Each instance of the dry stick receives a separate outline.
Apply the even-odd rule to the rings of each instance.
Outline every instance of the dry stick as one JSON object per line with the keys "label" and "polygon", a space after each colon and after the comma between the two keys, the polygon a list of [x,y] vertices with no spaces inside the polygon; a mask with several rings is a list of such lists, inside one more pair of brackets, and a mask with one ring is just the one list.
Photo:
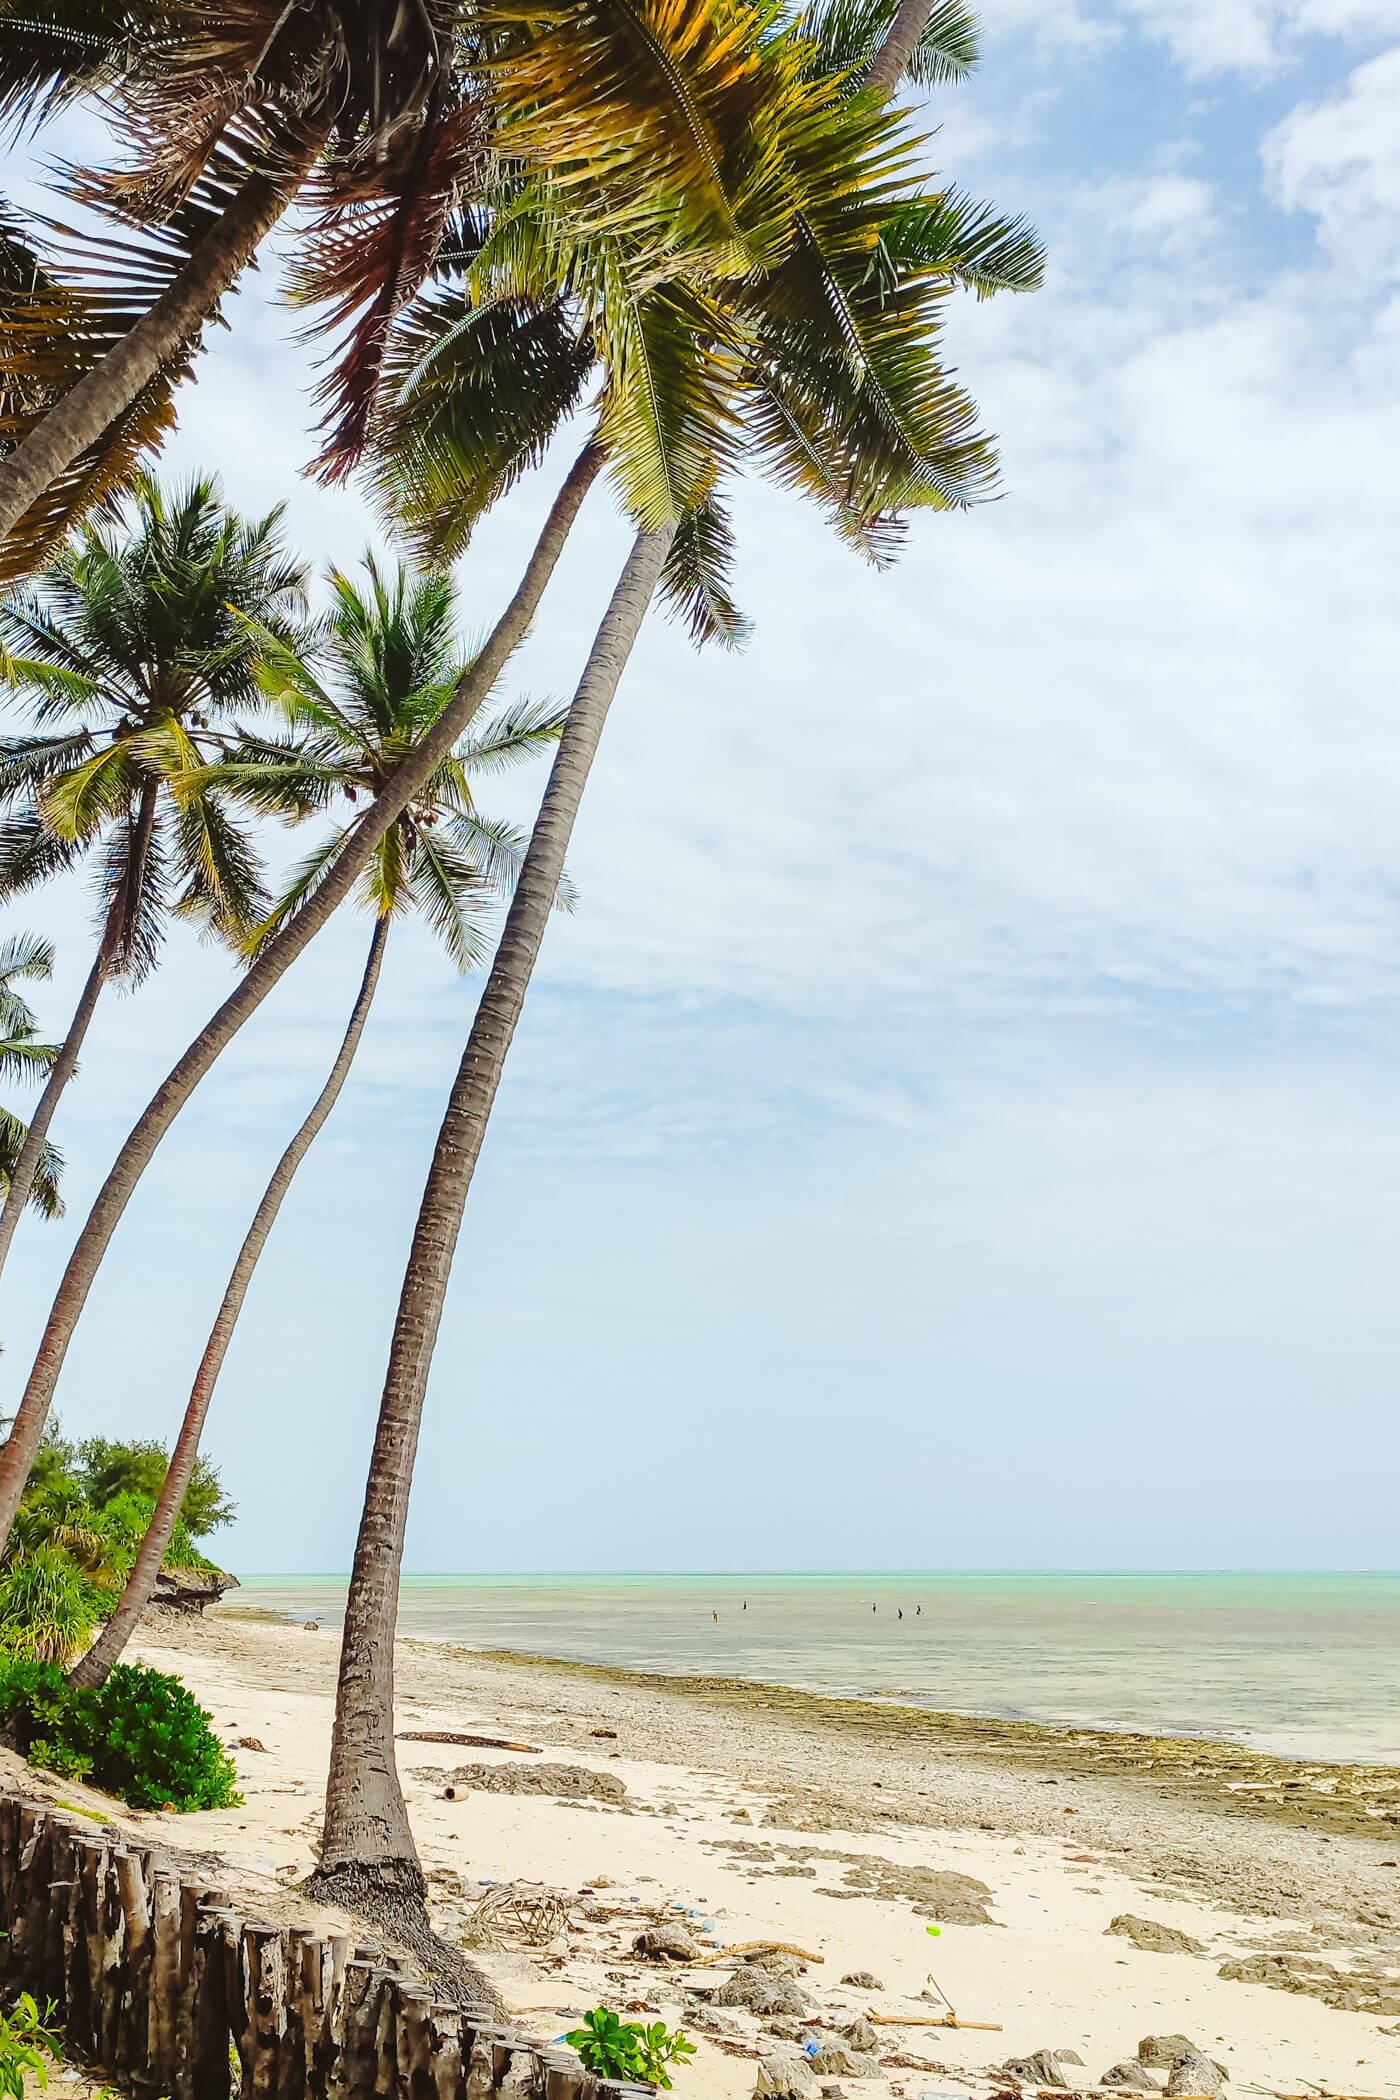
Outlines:
{"label": "dry stick", "polygon": [[793,1944],[766,1940],[757,1940],[749,1942],[735,1943],[700,1957],[693,1965],[702,1967],[709,1966],[731,1957],[752,1952],[779,1952],[791,1954],[810,1964],[824,1965],[824,1957],[809,1952]]}
{"label": "dry stick", "polygon": [[196,247],[167,290],[97,364],[48,411],[30,434],[0,464],[0,543],[56,479],[122,415],[167,362],[210,316],[283,212],[322,147],[324,133],[307,143],[296,167],[280,182],[264,175],[252,175]]}
{"label": "dry stick", "polygon": [[5,1264],[38,1171],[47,1132],[59,1104],[60,1096],[76,1071],[81,1048],[109,973],[122,930],[133,918],[145,878],[156,815],[157,789],[149,779],[141,791],[131,831],[125,878],[110,903],[99,948],[58,1055],[36,1105],[0,1213],[0,1273]]}
{"label": "dry stick", "polygon": [[458,740],[525,635],[581,505],[603,462],[591,442],[576,462],[553,505],[516,592],[473,663],[459,680],[452,701],[426,736],[397,767],[337,859],[328,876],[287,927],[272,940],[160,1086],[119,1153],[72,1251],[9,1439],[0,1454],[0,1548],[6,1540],[40,1440],[66,1351],[106,1248],[141,1177],[178,1112],[221,1053],[349,893],[381,837]]}
{"label": "dry stick", "polygon": [[495,956],[449,1099],[427,1179],[397,1311],[345,1613],[321,1863],[313,1883],[356,1885],[405,1887],[421,1898],[422,1877],[395,1764],[393,1740],[393,1641],[405,1524],[427,1380],[464,1208],[499,1080],[552,910],[572,829],[613,694],[651,602],[674,530],[639,532],[599,629],[567,719]]}
{"label": "dry stick", "polygon": [[118,1604],[96,1641],[69,1673],[69,1682],[77,1688],[104,1684],[150,1600],[194,1470],[202,1434],[217,1381],[256,1267],[296,1172],[334,1107],[353,1063],[376,990],[389,929],[388,917],[377,917],[361,984],[338,1052],[323,1089],[275,1168],[238,1254],[191,1391],[182,1425],[154,1510]]}

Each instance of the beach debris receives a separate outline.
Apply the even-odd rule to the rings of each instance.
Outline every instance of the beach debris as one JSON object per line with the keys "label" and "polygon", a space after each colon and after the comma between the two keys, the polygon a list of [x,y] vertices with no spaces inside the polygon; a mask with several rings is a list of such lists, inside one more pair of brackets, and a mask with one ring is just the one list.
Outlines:
{"label": "beach debris", "polygon": [[724,1817],[737,1823],[752,1825],[752,1815],[748,1809],[741,1807],[724,1811]]}
{"label": "beach debris", "polygon": [[266,1745],[257,1737],[249,1735],[237,1738],[236,1747],[242,1749],[267,1754]]}
{"label": "beach debris", "polygon": [[861,1990],[883,1991],[886,1987],[870,1970],[856,1970],[846,1973],[840,1980],[842,1984]]}
{"label": "beach debris", "polygon": [[589,1731],[591,1737],[599,1739],[617,1740],[617,1730],[605,1727],[595,1727]]}
{"label": "beach debris", "polygon": [[[541,1885],[524,1883],[500,1883],[487,1888],[467,1918],[464,1935],[507,1933],[533,1946],[545,1946],[568,1928],[567,1901],[559,1892]],[[485,1945],[483,1937],[471,1937],[470,1944]]]}
{"label": "beach debris", "polygon": [[596,1798],[620,1802],[626,1795],[626,1783],[617,1775],[605,1774],[581,1767],[561,1764],[524,1765],[516,1764],[491,1765],[479,1762],[463,1766],[446,1775],[455,1787],[497,1793],[550,1795],[565,1799]]}
{"label": "beach debris", "polygon": [[648,1928],[636,1937],[633,1943],[633,1953],[652,1959],[670,1959],[686,1962],[694,1961],[700,1952],[698,1943],[684,1927],[676,1923],[665,1923],[658,1926]]}
{"label": "beach debris", "polygon": [[1200,2100],[1219,2100],[1223,2092],[1224,2080],[1220,2067],[1198,2050],[1192,2049],[1178,2058],[1171,2070],[1166,2089],[1169,2100],[1185,2100],[1185,2096],[1200,2096]]}
{"label": "beach debris", "polygon": [[849,2049],[872,2054],[878,2048],[878,2035],[872,2022],[864,2016],[857,2016],[854,2020],[836,2030]]}
{"label": "beach debris", "polygon": [[1146,2036],[1139,2042],[1138,2059],[1141,2064],[1171,2069],[1181,2056],[1197,2053],[1195,2044],[1182,2034],[1170,2034],[1162,2036]]}
{"label": "beach debris", "polygon": [[772,1976],[751,1967],[740,1967],[714,1993],[713,2002],[719,2006],[746,2009],[762,2015],[781,2013],[800,2017],[810,2010],[809,2001],[793,1979],[785,1976]]}
{"label": "beach debris", "polygon": [[[1001,2023],[989,2023],[960,2019],[950,2007],[948,2014],[931,2016],[887,2015],[871,2011],[867,2016],[874,2026],[908,2026],[926,2029],[967,2029],[971,2031],[1002,2032]],[[929,1992],[922,1995],[934,2002]]]}
{"label": "beach debris", "polygon": [[319,1623],[313,1619],[309,1619],[303,1622],[302,1627],[302,1631],[317,1632],[320,1630]]}
{"label": "beach debris", "polygon": [[1105,1929],[1106,1936],[1114,1935],[1126,1938],[1143,1951],[1200,1955],[1206,1952],[1205,1945],[1188,1934],[1160,1921],[1123,1913],[1114,1917]]}
{"label": "beach debris", "polygon": [[467,1747],[488,1748],[535,1755],[542,1754],[539,1747],[516,1741],[472,1733],[449,1731],[400,1731],[395,1739],[401,1741],[425,1742]]}
{"label": "beach debris", "polygon": [[804,2100],[818,2092],[818,2081],[806,2056],[784,2053],[759,2056],[755,2087],[755,2096],[776,2096],[776,2100]]}
{"label": "beach debris", "polygon": [[1109,2086],[1145,2092],[1159,2092],[1161,2088],[1142,2063],[1134,2059],[1125,2059],[1110,2067],[1099,2081],[1100,2086]]}
{"label": "beach debris", "polygon": [[770,1974],[795,1976],[803,1972],[805,1963],[797,1954],[783,1950],[762,1950],[745,1954],[743,1958],[746,1965],[758,1968]]}

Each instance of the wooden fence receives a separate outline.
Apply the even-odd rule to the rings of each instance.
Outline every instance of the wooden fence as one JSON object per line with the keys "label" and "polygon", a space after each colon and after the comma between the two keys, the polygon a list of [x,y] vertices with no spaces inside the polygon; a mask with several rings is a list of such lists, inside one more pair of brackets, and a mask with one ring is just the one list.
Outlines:
{"label": "wooden fence", "polygon": [[0,1793],[0,1924],[7,1935],[5,1979],[55,2003],[69,2053],[143,2100],[283,2100],[642,2100],[652,2088],[609,2084],[584,2074],[574,2052],[540,2043],[439,2002],[402,1961],[348,1935],[243,1921],[220,1890],[185,1879],[161,1856],[96,1834],[49,1805]]}

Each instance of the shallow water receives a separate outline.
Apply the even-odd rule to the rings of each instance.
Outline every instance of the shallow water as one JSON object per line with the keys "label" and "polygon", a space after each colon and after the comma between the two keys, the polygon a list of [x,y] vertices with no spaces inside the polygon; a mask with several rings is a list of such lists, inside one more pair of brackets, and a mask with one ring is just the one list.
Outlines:
{"label": "shallow water", "polygon": [[[1298,1756],[1400,1762],[1400,1574],[935,1574],[407,1576],[402,1584],[400,1634],[677,1675],[718,1674],[852,1697],[891,1694],[944,1711],[1088,1726],[1221,1736]],[[345,1577],[256,1576],[230,1601],[338,1627]]]}

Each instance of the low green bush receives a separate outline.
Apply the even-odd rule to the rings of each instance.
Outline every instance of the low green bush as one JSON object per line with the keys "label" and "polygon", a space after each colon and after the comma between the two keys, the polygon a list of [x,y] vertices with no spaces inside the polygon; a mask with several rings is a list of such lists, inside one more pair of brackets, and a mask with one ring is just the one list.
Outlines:
{"label": "low green bush", "polygon": [[681,2030],[670,2032],[660,2021],[650,2026],[620,2020],[609,2008],[599,2006],[584,2016],[584,2026],[565,2035],[564,2040],[577,2050],[586,2070],[603,2079],[648,2083],[669,2089],[672,2083],[666,2068],[668,2064],[682,2065],[697,2052]]}
{"label": "low green bush", "polygon": [[91,1640],[99,1615],[98,1602],[71,1556],[55,1544],[43,1544],[22,1558],[15,1558],[0,1569],[0,1646],[17,1659],[49,1663],[66,1663]]}
{"label": "low green bush", "polygon": [[0,2095],[5,2100],[25,2100],[25,2077],[28,2073],[41,2088],[48,2087],[47,2061],[61,2057],[61,2039],[52,2023],[57,2008],[51,1999],[42,2013],[33,1997],[25,1991],[8,2015],[0,2014]]}
{"label": "low green bush", "polygon": [[16,1658],[0,1658],[0,1723],[31,1762],[68,1778],[91,1778],[95,1784],[143,1809],[171,1805],[182,1812],[240,1805],[234,1765],[212,1732],[210,1718],[179,1679],[141,1666],[118,1664],[101,1687],[74,1689],[54,1664]]}

